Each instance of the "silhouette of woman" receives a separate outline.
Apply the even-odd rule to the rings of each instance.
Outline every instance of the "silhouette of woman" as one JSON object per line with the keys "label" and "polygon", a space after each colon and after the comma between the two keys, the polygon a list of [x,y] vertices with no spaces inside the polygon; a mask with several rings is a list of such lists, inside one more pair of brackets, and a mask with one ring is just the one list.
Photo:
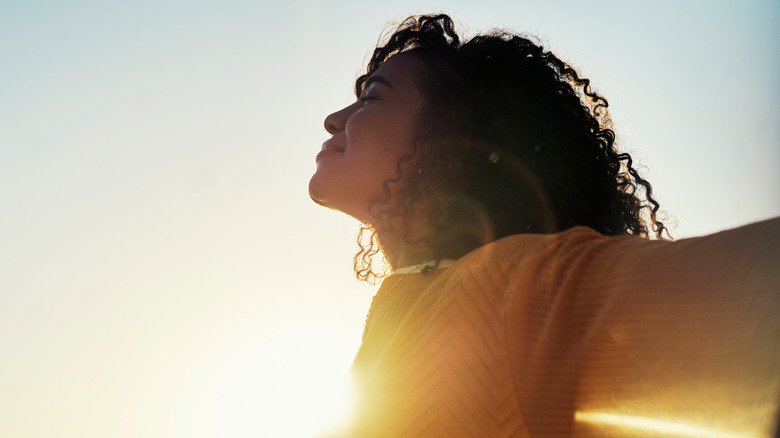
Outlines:
{"label": "silhouette of woman", "polygon": [[[629,154],[617,151],[605,100],[573,68],[529,39],[500,30],[461,41],[448,15],[408,17],[373,53],[365,74],[356,79],[356,102],[324,119],[330,138],[323,144],[309,188],[313,201],[357,218],[363,223],[354,265],[360,280],[384,279],[369,309],[362,344],[352,367],[359,399],[352,421],[333,436],[376,437],[559,437],[620,436],[769,436],[774,429],[780,389],[780,222],[776,219],[694,239],[670,242],[649,182],[639,175]],[[385,257],[390,270],[382,271],[379,257]]]}

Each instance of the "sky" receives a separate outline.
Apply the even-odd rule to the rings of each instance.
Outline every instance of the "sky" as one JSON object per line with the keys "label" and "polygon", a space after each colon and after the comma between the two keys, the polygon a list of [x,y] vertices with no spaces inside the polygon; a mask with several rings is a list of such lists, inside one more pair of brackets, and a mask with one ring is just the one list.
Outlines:
{"label": "sky", "polygon": [[775,1],[595,2],[553,1],[397,1],[380,4],[361,2],[204,0],[76,1],[71,2],[0,0],[0,347],[0,435],[22,438],[307,436],[341,404],[341,380],[359,344],[366,311],[375,287],[355,281],[351,268],[358,223],[343,215],[314,205],[307,196],[307,182],[315,168],[314,158],[326,136],[323,117],[353,101],[353,82],[386,26],[414,13],[448,12],[468,34],[499,27],[531,34],[593,81],[594,88],[608,99],[620,147],[629,152],[652,185],[676,239],[697,236],[780,215],[780,3]]}

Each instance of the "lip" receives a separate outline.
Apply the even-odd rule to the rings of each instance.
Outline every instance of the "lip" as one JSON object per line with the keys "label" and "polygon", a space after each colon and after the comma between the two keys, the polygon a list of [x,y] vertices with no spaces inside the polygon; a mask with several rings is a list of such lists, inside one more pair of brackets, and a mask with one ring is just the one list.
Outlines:
{"label": "lip", "polygon": [[336,145],[330,140],[323,142],[320,152],[317,155],[315,161],[319,161],[323,157],[327,155],[335,154],[344,152],[345,148]]}
{"label": "lip", "polygon": [[334,151],[331,151],[325,150],[318,153],[315,158],[315,162],[319,162],[322,158],[329,155],[333,155],[339,152]]}

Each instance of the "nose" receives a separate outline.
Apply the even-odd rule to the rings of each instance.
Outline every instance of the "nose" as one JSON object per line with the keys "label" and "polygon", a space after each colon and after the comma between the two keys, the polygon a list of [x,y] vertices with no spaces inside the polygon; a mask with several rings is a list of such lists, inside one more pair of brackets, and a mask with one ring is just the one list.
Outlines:
{"label": "nose", "polygon": [[348,118],[352,111],[352,104],[342,109],[327,116],[324,121],[324,128],[329,134],[334,135],[344,130]]}

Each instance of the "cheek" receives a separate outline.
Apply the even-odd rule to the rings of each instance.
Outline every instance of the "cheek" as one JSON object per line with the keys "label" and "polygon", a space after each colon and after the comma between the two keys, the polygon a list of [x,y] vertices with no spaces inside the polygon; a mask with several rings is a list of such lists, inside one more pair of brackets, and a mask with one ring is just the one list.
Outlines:
{"label": "cheek", "polygon": [[345,152],[345,156],[350,166],[354,168],[355,174],[364,183],[381,183],[389,179],[398,178],[398,164],[400,160],[414,152],[412,131],[407,127],[409,121],[398,117],[393,118],[388,117],[382,119],[381,123],[373,123],[363,125],[349,133],[349,142],[350,148]]}
{"label": "cheek", "polygon": [[356,148],[347,153],[323,157],[317,165],[317,169],[309,183],[309,194],[315,202],[351,215],[361,220],[365,218],[368,205],[373,202],[380,201],[386,197],[383,187],[383,183],[395,175],[395,162],[392,157],[382,157],[375,154],[366,154]]}
{"label": "cheek", "polygon": [[[406,114],[392,114],[366,111],[354,114],[346,126],[346,150],[341,154],[323,157],[317,165],[317,169],[309,184],[309,193],[316,202],[351,215],[361,220],[365,218],[368,207],[372,202],[382,202],[388,198],[385,182],[398,178],[398,164],[400,159],[414,151],[413,142],[412,119]],[[403,174],[410,172],[413,165],[411,161],[401,164]],[[389,183],[389,190],[394,189],[394,184]]]}
{"label": "cheek", "polygon": [[[351,132],[347,131],[350,136],[350,144],[355,146],[354,151],[363,155],[361,159],[375,167],[386,166],[394,169],[399,159],[414,152],[414,141],[417,135],[416,120],[405,111],[397,110],[384,112],[378,117],[372,117],[371,121],[357,127]],[[393,163],[390,167],[387,162]]]}

